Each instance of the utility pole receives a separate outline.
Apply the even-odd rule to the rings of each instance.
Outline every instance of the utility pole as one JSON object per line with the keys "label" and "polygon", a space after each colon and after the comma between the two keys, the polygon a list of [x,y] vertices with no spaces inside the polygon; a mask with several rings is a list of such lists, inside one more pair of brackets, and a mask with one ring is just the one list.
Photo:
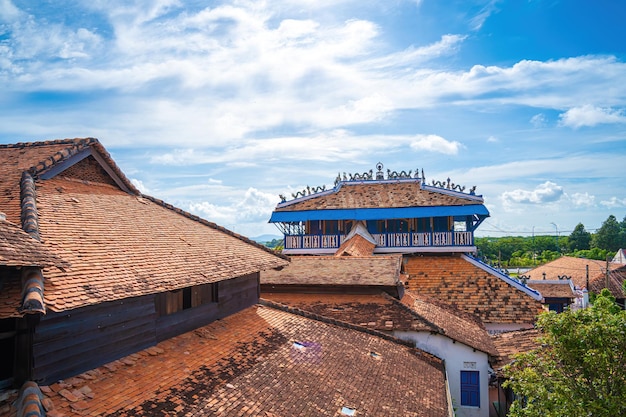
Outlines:
{"label": "utility pole", "polygon": [[608,289],[609,289],[609,279],[610,275],[609,264],[610,258],[607,254],[606,261],[606,271],[605,284],[605,288]]}

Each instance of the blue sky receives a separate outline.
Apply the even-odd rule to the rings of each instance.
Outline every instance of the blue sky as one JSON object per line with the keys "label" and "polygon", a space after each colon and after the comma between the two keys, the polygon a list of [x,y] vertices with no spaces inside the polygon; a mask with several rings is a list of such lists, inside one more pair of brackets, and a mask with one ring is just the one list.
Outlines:
{"label": "blue sky", "polygon": [[428,181],[450,179],[482,194],[492,215],[479,229],[480,235],[520,235],[570,232],[579,221],[593,232],[611,213],[621,220],[626,214],[626,14],[626,3],[619,1],[569,1],[319,0],[226,1],[141,0],[39,1],[0,0],[0,143],[97,136],[125,173],[141,190],[245,235],[279,234],[267,221],[281,194],[289,195],[307,186],[332,185],[338,172],[365,172],[380,162],[393,171],[423,169]]}

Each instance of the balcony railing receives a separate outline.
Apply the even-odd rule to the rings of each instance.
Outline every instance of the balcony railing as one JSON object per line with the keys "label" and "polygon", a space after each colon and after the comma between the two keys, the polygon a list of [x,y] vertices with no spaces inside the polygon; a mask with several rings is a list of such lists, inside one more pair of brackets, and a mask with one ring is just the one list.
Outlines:
{"label": "balcony railing", "polygon": [[[421,248],[430,247],[444,247],[473,246],[473,232],[456,231],[454,232],[413,232],[391,233],[372,234],[377,243],[377,247],[388,248],[406,248],[417,247]],[[285,236],[285,249],[336,249],[342,244],[346,236],[337,234],[329,235],[289,235]]]}

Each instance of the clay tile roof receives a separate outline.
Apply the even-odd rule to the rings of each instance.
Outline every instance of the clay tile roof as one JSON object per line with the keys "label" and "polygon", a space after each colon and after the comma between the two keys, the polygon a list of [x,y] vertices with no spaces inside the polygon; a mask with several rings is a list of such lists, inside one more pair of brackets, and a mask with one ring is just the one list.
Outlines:
{"label": "clay tile roof", "polygon": [[495,345],[499,355],[496,361],[491,365],[495,370],[499,370],[504,366],[508,364],[512,361],[515,354],[528,352],[541,346],[537,339],[542,335],[539,329],[527,329],[526,330],[522,330],[500,333],[492,336],[493,343]]}
{"label": "clay tile roof", "polygon": [[120,360],[42,389],[58,413],[66,415],[153,415],[236,416],[249,415],[269,417],[290,416],[338,416],[343,406],[356,410],[356,415],[444,417],[448,415],[443,365],[441,361],[415,348],[362,331],[315,320],[269,307],[255,306],[194,331],[176,337]]}
{"label": "clay tile roof", "polygon": [[25,170],[35,177],[48,171],[53,167],[90,148],[94,148],[99,154],[111,167],[113,172],[117,173],[126,187],[134,193],[139,193],[132,184],[121,172],[105,149],[96,138],[77,138],[36,142],[9,144],[0,144],[0,192],[0,206],[7,215],[7,219],[14,223],[19,224],[21,215],[20,198],[20,179]]}
{"label": "clay tile roof", "polygon": [[[619,266],[619,267],[609,272],[609,282],[608,289],[615,298],[620,299],[626,298],[626,295],[624,291],[623,284],[626,280],[626,265]],[[590,280],[590,286],[589,290],[595,293],[599,293],[602,289],[606,288],[606,274],[602,273]]]}
{"label": "clay tile roof", "polygon": [[335,256],[350,256],[363,257],[372,256],[375,248],[376,244],[368,240],[364,237],[358,234],[357,234],[343,242],[335,254]]}
{"label": "clay tile roof", "polygon": [[[586,268],[589,267],[589,281],[606,270],[606,261],[595,260],[565,256],[559,258],[529,271],[525,275],[536,281],[544,279],[544,272],[546,280],[558,280],[560,276],[565,276],[571,279],[576,288],[582,288],[587,286],[587,277]],[[609,263],[609,269],[616,269],[622,265]]]}
{"label": "clay tile roof", "polygon": [[261,284],[274,285],[329,285],[352,286],[358,285],[383,286],[395,286],[399,283],[402,258],[401,255],[374,255],[365,257],[345,256],[340,257],[330,256],[292,256],[290,264],[281,270],[266,270],[261,275]]}
{"label": "clay tile roof", "polygon": [[[139,194],[116,166],[97,139],[78,139],[0,146],[0,174],[0,201],[17,220],[26,212],[30,213],[29,225],[34,225],[45,249],[71,264],[66,269],[47,268],[44,272],[46,306],[53,311],[62,311],[87,305],[219,281],[287,265],[288,258],[231,231],[186,212],[155,198]],[[20,181],[24,172],[27,180],[32,179],[35,184],[24,183],[30,193],[36,192],[36,198],[30,198],[28,207],[20,207]]]}
{"label": "clay tile roof", "polygon": [[342,182],[339,187],[330,192],[326,192],[306,198],[280,204],[274,211],[295,211],[333,209],[354,209],[387,207],[388,208],[473,205],[482,204],[481,200],[474,198],[465,198],[434,191],[425,190],[421,188],[419,180],[403,180],[401,181],[387,181]]}
{"label": "clay tile roof", "polygon": [[43,244],[33,238],[17,226],[12,223],[6,221],[0,220],[0,266],[18,267],[27,266],[36,266],[40,267],[47,266],[57,266],[59,267],[68,266],[66,262],[53,255],[45,248]]}
{"label": "clay tile roof", "polygon": [[491,338],[482,323],[478,318],[467,313],[452,307],[438,300],[422,298],[407,292],[402,299],[402,303],[406,305],[419,316],[438,327],[445,336],[493,356],[498,354],[493,343]]}
{"label": "clay tile roof", "polygon": [[0,319],[3,319],[17,317],[22,317],[23,315],[20,311],[22,304],[22,295],[21,272],[16,268],[6,268],[0,267],[0,272],[2,275],[2,279],[0,282]]}
{"label": "clay tile roof", "polygon": [[284,293],[262,292],[261,297],[266,300],[310,312],[319,316],[325,317],[380,331],[421,331],[438,332],[439,328],[413,314],[391,297],[382,294],[326,294],[304,293]]}
{"label": "clay tile roof", "polygon": [[540,292],[544,298],[569,298],[571,299],[577,297],[572,287],[573,283],[569,280],[531,280],[526,282],[528,286]]}
{"label": "clay tile roof", "polygon": [[469,257],[455,254],[438,256],[432,255],[422,255],[408,258],[403,270],[408,276],[407,290],[422,298],[440,300],[462,311],[478,317],[484,323],[506,323],[531,324],[535,322],[537,315],[543,311],[542,303],[517,287],[486,269],[481,268],[469,261]]}

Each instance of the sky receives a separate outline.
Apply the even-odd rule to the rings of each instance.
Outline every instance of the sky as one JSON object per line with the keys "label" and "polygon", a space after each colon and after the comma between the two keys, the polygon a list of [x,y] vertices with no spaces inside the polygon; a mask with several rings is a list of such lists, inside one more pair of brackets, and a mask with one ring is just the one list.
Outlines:
{"label": "sky", "polygon": [[611,215],[623,220],[626,209],[626,2],[610,0],[383,0],[273,0],[269,1],[129,0],[52,1],[0,0],[0,144],[80,137],[97,137],[126,175],[144,192],[247,236],[281,233],[268,220],[282,193],[288,197],[308,186],[332,186],[338,173],[369,172],[379,162],[392,171],[423,169],[427,183],[449,179],[482,195],[491,215],[478,229],[477,236],[569,234],[579,222],[592,233]]}

